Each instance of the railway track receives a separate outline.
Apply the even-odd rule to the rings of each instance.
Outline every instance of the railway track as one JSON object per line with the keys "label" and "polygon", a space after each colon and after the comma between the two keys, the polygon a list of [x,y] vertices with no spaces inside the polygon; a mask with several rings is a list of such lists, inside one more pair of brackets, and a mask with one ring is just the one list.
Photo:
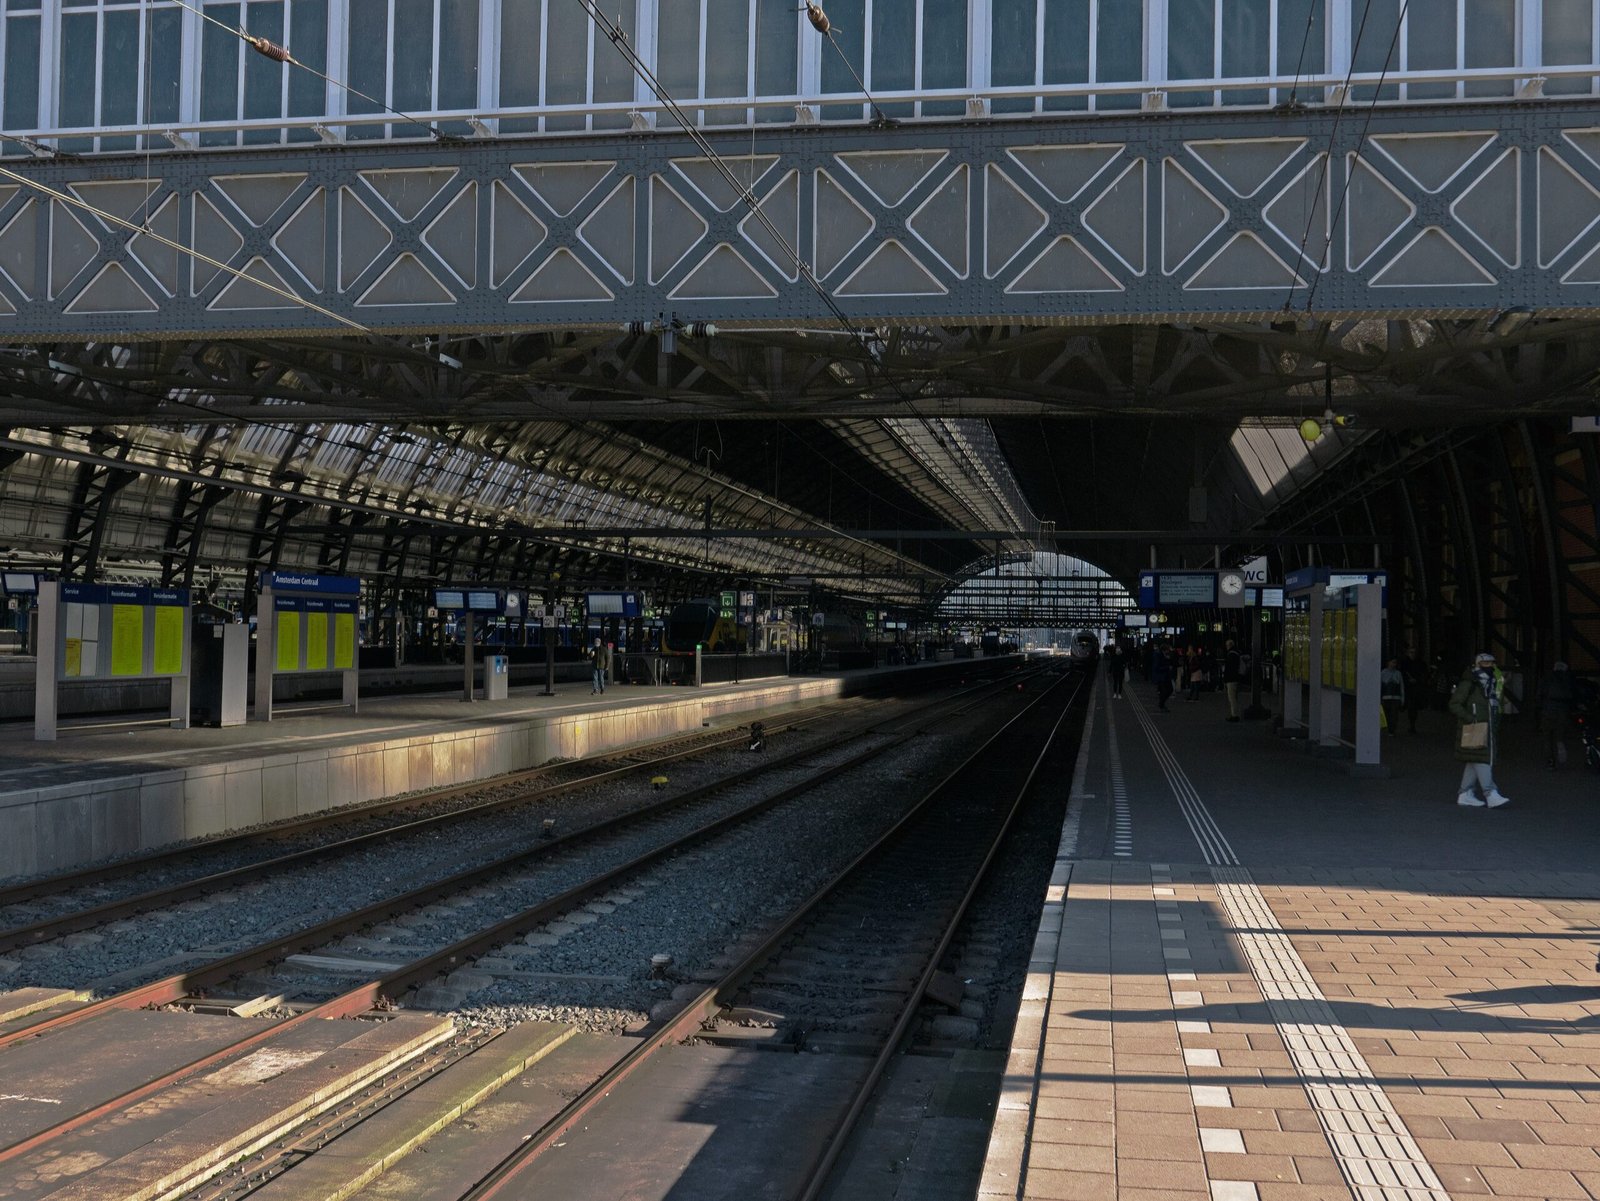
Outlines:
{"label": "railway track", "polygon": [[[296,932],[293,936],[226,957],[204,967],[150,983],[84,1007],[23,1023],[0,1035],[0,1049],[60,1036],[110,1012],[202,1002],[206,991],[226,986],[290,956],[411,911],[455,900],[474,891],[497,892],[496,876],[521,871],[530,863],[579,846],[591,848],[624,827],[644,821],[660,823],[735,785],[793,768],[802,778],[729,811],[689,822],[689,829],[650,839],[657,845],[531,906],[521,908],[469,935],[280,1021],[268,1023],[115,1096],[81,1108],[65,1120],[41,1128],[0,1149],[0,1163],[20,1161],[96,1123],[125,1112],[161,1090],[181,1089],[184,1082],[256,1048],[328,1018],[369,1018],[388,1009],[410,989],[467,964],[487,950],[528,931],[692,845],[715,837],[815,787],[818,779],[848,771],[884,754],[882,744],[846,756],[838,746],[830,750],[836,761],[822,774],[798,761],[815,755],[806,751],[792,764],[776,755],[758,767],[627,816],[543,844],[366,908]],[[984,697],[1012,685],[1009,681],[983,689],[983,696],[965,695],[935,703],[915,721],[899,719],[908,728],[895,736],[906,742],[936,719],[939,711],[952,712],[984,703]],[[427,1054],[434,1043],[422,1038],[409,1054]],[[273,998],[247,998],[247,1005]]]}
{"label": "railway track", "polygon": [[[1011,720],[744,959],[665,1022],[461,1195],[463,1201],[532,1196],[551,1187],[535,1172],[544,1155],[573,1137],[578,1126],[600,1128],[599,1141],[618,1136],[604,1127],[603,1108],[621,1106],[631,1081],[661,1052],[681,1044],[706,1043],[803,1049],[821,1031],[870,1040],[876,1049],[843,1103],[802,1131],[777,1122],[769,1148],[741,1144],[738,1152],[764,1175],[750,1178],[745,1194],[734,1181],[721,1195],[774,1195],[770,1167],[783,1159],[781,1144],[813,1140],[796,1180],[782,1182],[782,1195],[810,1201],[822,1196],[832,1171],[887,1064],[906,1040],[930,991],[942,991],[948,1001],[953,980],[938,981],[940,964],[1064,721],[1068,704],[1040,719],[1043,696]],[[636,1103],[626,1116],[631,1141],[649,1145],[653,1131]],[[663,1126],[676,1120],[681,1103],[673,1096],[671,1113],[657,1113]],[[596,1181],[591,1197],[604,1197],[610,1182]]]}
{"label": "railway track", "polygon": [[[298,864],[306,864],[475,817],[499,813],[586,787],[664,768],[683,760],[742,745],[747,739],[741,730],[671,739],[593,757],[544,765],[488,780],[428,790],[367,805],[321,813],[274,826],[29,881],[0,890],[0,919],[12,923],[0,929],[0,954],[260,878]],[[847,700],[769,721],[769,735],[794,732],[853,711],[859,703]],[[228,861],[256,854],[263,856],[241,865]],[[297,839],[308,840],[305,846],[284,850]],[[406,817],[420,810],[435,810],[421,817]]]}

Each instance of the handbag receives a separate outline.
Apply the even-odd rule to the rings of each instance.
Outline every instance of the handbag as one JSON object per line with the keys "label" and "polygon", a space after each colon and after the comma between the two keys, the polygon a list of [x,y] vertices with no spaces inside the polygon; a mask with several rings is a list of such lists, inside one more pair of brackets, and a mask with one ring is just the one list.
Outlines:
{"label": "handbag", "polygon": [[1482,750],[1487,748],[1489,737],[1489,722],[1469,722],[1462,725],[1460,734],[1459,747],[1463,750]]}

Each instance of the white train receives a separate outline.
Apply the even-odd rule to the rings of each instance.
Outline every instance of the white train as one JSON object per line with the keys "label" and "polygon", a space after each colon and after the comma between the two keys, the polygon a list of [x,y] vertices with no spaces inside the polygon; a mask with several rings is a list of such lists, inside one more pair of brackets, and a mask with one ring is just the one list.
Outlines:
{"label": "white train", "polygon": [[1076,663],[1091,664],[1097,661],[1100,653],[1100,640],[1097,634],[1089,630],[1080,630],[1073,635],[1070,644],[1071,659]]}

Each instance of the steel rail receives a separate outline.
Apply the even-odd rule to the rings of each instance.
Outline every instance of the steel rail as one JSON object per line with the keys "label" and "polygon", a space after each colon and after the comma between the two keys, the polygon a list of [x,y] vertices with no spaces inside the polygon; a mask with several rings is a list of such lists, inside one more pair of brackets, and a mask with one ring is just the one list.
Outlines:
{"label": "steel rail", "polygon": [[829,1134],[821,1155],[814,1162],[811,1176],[798,1201],[816,1201],[890,1061],[907,1036],[922,1001],[977,892],[986,879],[1003,842],[1008,835],[1042,765],[1085,683],[1092,689],[1095,676],[1091,673],[1087,681],[1080,681],[1036,757],[965,892],[947,922],[944,931],[912,989],[894,1027],[863,1079],[858,1083],[850,1103]]}
{"label": "steel rail", "polygon": [[528,1134],[520,1146],[483,1175],[458,1201],[484,1201],[497,1196],[517,1176],[575,1126],[605,1098],[664,1046],[694,1036],[723,1006],[722,997],[736,989],[780,949],[784,942],[859,870],[875,859],[910,827],[942,792],[985,755],[1012,727],[1025,719],[1054,689],[1044,691],[997,730],[871,844],[792,913],[774,932],[717,982],[686,1003],[679,1012],[616,1063],[535,1132]]}
{"label": "steel rail", "polygon": [[[636,763],[599,770],[579,778],[371,831],[232,868],[21,926],[0,930],[0,953],[35,944],[268,875],[466,819],[474,819],[593,785],[649,771],[679,760],[705,754],[745,740],[741,736],[680,749]],[[515,780],[502,778],[426,793],[403,802],[385,802],[394,808],[413,808],[477,791],[515,785]],[[774,732],[795,729],[830,715],[818,714],[774,728]],[[295,824],[294,832],[337,824],[340,818],[327,817],[321,823]],[[531,770],[530,775],[544,774],[572,764]],[[375,805],[354,816],[369,816],[383,811]],[[161,862],[161,856],[141,861],[145,868]],[[614,755],[581,762],[603,763],[618,758]],[[207,844],[199,849],[209,851],[219,844]]]}
{"label": "steel rail", "polygon": [[[544,922],[582,900],[684,848],[744,822],[842,772],[881,757],[883,747],[877,747],[712,822],[443,949],[180,1066],[159,1077],[102,1102],[0,1150],[2,1164],[168,1088],[202,1070],[308,1021],[359,1016],[382,1006],[409,987],[459,966],[463,959]],[[200,969],[164,978],[0,1036],[0,1048],[74,1025],[113,1010],[147,1008],[175,1003],[203,988],[411,908],[419,907],[582,839],[587,840],[621,826],[638,822],[816,754],[808,748],[651,806],[599,822],[584,829],[442,881],[219,960]],[[930,703],[926,709],[948,708],[960,712],[951,702],[980,703],[991,689],[1010,686],[1009,678]],[[900,736],[909,742],[926,728],[923,724]],[[878,727],[866,727],[855,737],[863,737]]]}

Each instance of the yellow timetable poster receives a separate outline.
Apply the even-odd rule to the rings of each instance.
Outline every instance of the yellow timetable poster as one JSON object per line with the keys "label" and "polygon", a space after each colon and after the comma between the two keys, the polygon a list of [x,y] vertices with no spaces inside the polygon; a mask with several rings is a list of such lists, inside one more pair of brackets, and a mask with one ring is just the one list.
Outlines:
{"label": "yellow timetable poster", "polygon": [[1356,687],[1356,663],[1357,631],[1356,626],[1357,610],[1347,609],[1345,613],[1345,624],[1343,648],[1341,687],[1347,691],[1354,691]]}
{"label": "yellow timetable poster", "polygon": [[183,645],[186,610],[179,606],[162,605],[154,608],[154,661],[153,670],[155,675],[177,675],[183,672]]}
{"label": "yellow timetable poster", "polygon": [[355,613],[334,613],[334,657],[333,668],[338,669],[353,669],[355,665]]}
{"label": "yellow timetable poster", "polygon": [[277,628],[275,669],[279,671],[300,671],[300,612],[292,610],[282,610],[277,613]]}
{"label": "yellow timetable poster", "polygon": [[82,663],[83,639],[74,637],[70,637],[65,640],[65,663],[64,676],[75,679],[83,674]]}
{"label": "yellow timetable poster", "polygon": [[308,611],[306,615],[306,670],[325,670],[328,666],[328,614],[322,611]]}
{"label": "yellow timetable poster", "polygon": [[114,604],[112,608],[112,626],[110,672],[111,676],[141,676],[144,670],[144,606],[133,604]]}

